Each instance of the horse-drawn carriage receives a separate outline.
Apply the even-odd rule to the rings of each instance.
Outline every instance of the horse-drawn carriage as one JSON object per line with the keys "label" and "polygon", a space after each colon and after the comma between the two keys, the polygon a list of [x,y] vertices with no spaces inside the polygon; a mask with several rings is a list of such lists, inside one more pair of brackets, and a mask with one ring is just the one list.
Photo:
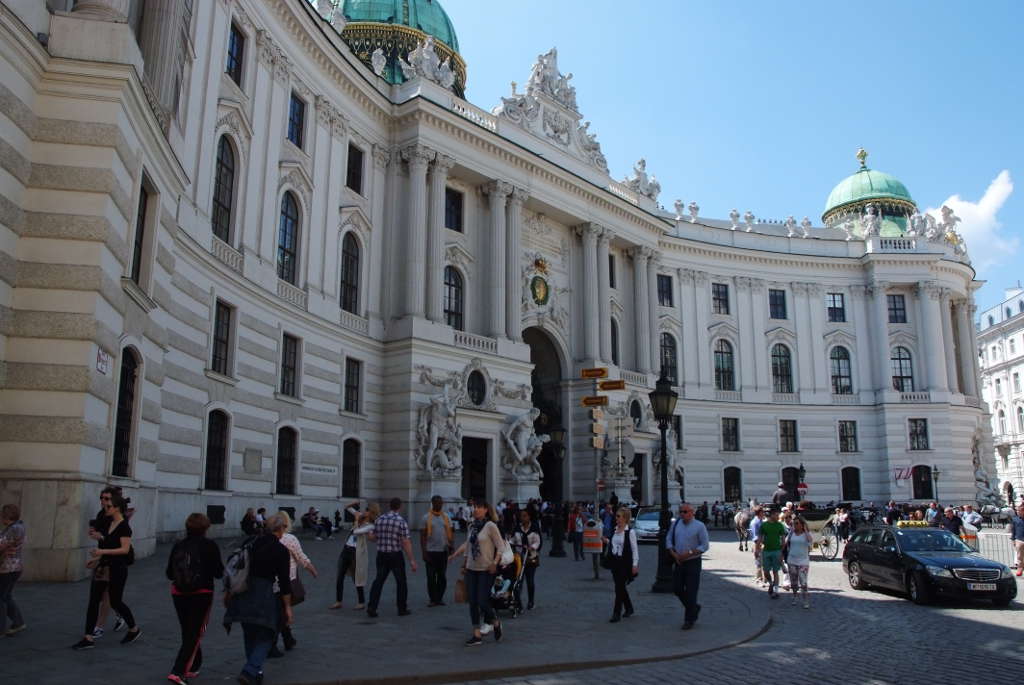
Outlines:
{"label": "horse-drawn carriage", "polygon": [[[832,509],[810,509],[797,512],[806,521],[808,529],[813,535],[812,549],[816,549],[824,559],[829,560],[835,559],[838,555],[839,549],[839,524]],[[750,534],[749,527],[753,517],[752,509],[743,509],[734,515],[735,528],[739,541],[740,551],[747,549]]]}

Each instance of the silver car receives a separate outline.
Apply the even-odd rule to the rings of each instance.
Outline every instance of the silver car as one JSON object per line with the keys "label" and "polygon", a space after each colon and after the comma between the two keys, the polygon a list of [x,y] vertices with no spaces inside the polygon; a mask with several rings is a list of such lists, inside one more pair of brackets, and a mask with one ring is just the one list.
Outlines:
{"label": "silver car", "polygon": [[660,509],[656,508],[643,508],[638,511],[633,523],[633,527],[637,534],[638,542],[657,542],[659,531]]}

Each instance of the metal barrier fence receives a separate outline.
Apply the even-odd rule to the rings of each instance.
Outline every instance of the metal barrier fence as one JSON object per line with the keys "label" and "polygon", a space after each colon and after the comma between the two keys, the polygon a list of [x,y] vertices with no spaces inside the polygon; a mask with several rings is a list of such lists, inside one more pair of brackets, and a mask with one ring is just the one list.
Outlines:
{"label": "metal barrier fence", "polygon": [[1015,563],[1015,552],[1010,533],[1006,532],[999,532],[989,529],[984,529],[978,532],[979,553],[987,558],[1012,567]]}

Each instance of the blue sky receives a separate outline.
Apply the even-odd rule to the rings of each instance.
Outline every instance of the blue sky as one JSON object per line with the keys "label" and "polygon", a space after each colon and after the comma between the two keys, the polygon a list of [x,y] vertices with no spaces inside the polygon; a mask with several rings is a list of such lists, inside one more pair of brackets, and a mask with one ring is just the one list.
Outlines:
{"label": "blue sky", "polygon": [[759,218],[810,217],[818,225],[825,200],[833,185],[858,168],[854,154],[859,145],[871,152],[868,165],[901,178],[922,210],[950,203],[957,212],[978,277],[989,282],[977,295],[980,310],[1000,302],[1005,288],[1024,278],[1024,188],[1013,189],[1024,181],[1024,130],[1022,126],[1024,55],[1017,33],[1024,22],[1024,2],[1012,0],[973,3],[952,1],[823,3],[801,2],[622,0],[441,0],[455,26],[468,68],[467,99],[489,111],[515,80],[522,89],[537,55],[557,45],[561,72],[573,72],[580,110],[600,141],[614,178],[622,179],[642,155],[662,185],[661,203],[670,208],[675,198],[698,201],[702,215],[725,218],[731,208],[753,211]]}

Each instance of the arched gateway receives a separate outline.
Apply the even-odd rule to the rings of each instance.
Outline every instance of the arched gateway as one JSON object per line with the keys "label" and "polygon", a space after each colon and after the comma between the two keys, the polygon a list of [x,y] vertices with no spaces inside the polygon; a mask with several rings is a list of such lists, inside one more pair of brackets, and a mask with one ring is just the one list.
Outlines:
{"label": "arched gateway", "polygon": [[[533,327],[523,330],[523,341],[530,346],[530,361],[534,366],[531,376],[532,393],[531,402],[541,412],[533,425],[538,435],[549,434],[553,428],[560,426],[567,429],[566,419],[563,409],[565,405],[563,383],[563,366],[557,345],[550,335],[540,328]],[[561,446],[549,441],[544,446],[539,459],[544,474],[540,489],[540,497],[545,500],[562,500],[566,495],[564,474],[566,470],[560,451]]]}

